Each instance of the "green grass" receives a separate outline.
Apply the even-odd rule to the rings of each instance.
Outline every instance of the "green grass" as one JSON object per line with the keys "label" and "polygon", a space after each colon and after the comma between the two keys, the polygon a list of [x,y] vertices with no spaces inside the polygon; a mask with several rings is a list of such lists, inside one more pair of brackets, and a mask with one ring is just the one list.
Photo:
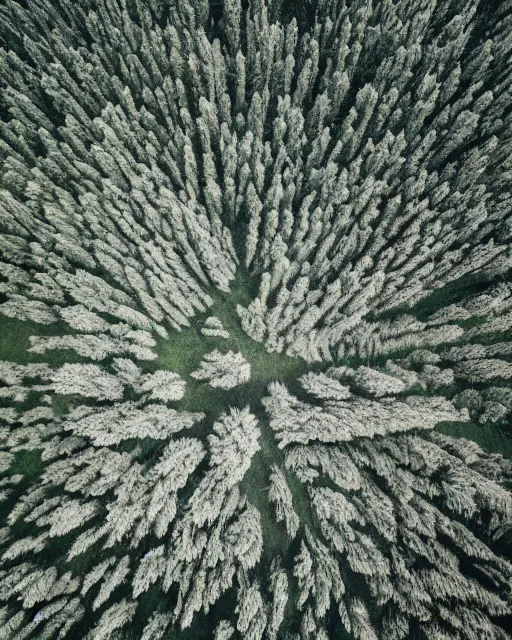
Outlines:
{"label": "green grass", "polygon": [[[237,304],[248,305],[251,299],[247,294],[243,277],[239,276],[234,282],[230,293],[216,292],[212,294],[214,303],[207,311],[197,315],[192,321],[190,326],[179,333],[173,332],[168,340],[158,339],[157,351],[160,359],[152,366],[171,369],[183,375],[188,375],[197,368],[204,354],[214,349],[224,352],[230,350],[240,352],[251,365],[251,379],[267,383],[273,380],[293,379],[312,369],[301,358],[292,358],[283,354],[267,352],[263,345],[250,338],[242,329],[236,310]],[[207,316],[216,316],[231,336],[227,339],[203,336],[200,331]]]}
{"label": "green grass", "polygon": [[[209,309],[192,319],[191,326],[179,332],[173,332],[168,340],[157,338],[157,346],[158,360],[147,363],[146,369],[153,370],[160,368],[175,371],[187,380],[187,386],[185,396],[179,406],[189,411],[202,411],[215,418],[232,407],[242,408],[248,405],[254,412],[261,409],[261,399],[266,393],[266,389],[270,381],[290,382],[313,368],[300,358],[292,358],[283,354],[267,352],[264,345],[253,340],[242,330],[236,310],[236,304],[247,305],[251,299],[242,277],[235,279],[230,294],[219,292],[213,292],[214,303]],[[241,353],[251,366],[251,381],[232,390],[213,389],[205,382],[198,382],[189,375],[198,368],[203,356],[215,349],[225,353],[230,350]],[[230,334],[229,338],[208,337],[201,334],[201,329],[207,316],[216,316]],[[205,427],[195,427],[198,432]]]}
{"label": "green grass", "polygon": [[[201,437],[209,431],[214,419],[231,408],[249,406],[253,412],[262,413],[261,399],[266,393],[267,385],[274,380],[281,381],[296,391],[298,377],[311,370],[325,369],[326,365],[309,365],[300,358],[292,358],[283,354],[267,352],[263,345],[252,339],[242,330],[236,310],[237,303],[246,307],[257,293],[257,282],[241,268],[228,293],[217,291],[210,292],[215,303],[204,312],[191,319],[191,326],[179,332],[171,330],[169,339],[156,338],[158,359],[142,363],[143,370],[150,371],[162,368],[178,372],[187,382],[186,394],[179,406],[185,410],[203,412],[209,417],[192,429],[192,434]],[[62,322],[46,325],[22,321],[0,315],[0,359],[24,364],[30,362],[47,362],[54,367],[66,362],[87,360],[68,350],[52,350],[40,355],[28,352],[30,335],[60,335],[74,332]],[[251,366],[251,381],[232,390],[212,389],[208,384],[190,379],[190,374],[197,369],[204,355],[213,350],[241,352]],[[468,276],[437,291],[408,311],[423,320],[441,307],[482,291],[489,284]],[[450,427],[454,435],[471,438],[490,450],[511,456],[511,439],[492,426],[460,424]],[[227,339],[203,336],[200,331],[205,319],[211,315],[218,317],[231,336]],[[54,394],[52,406],[59,417],[67,412],[71,398]],[[268,427],[266,438],[265,465],[277,460],[269,458],[271,450],[276,450],[271,431]],[[406,356],[406,352],[365,359],[363,363],[381,367],[390,356]],[[500,334],[481,336],[478,341],[489,343],[512,336]],[[342,363],[355,367],[362,363],[361,358],[351,358]],[[481,322],[482,318],[473,318],[463,322],[469,327]],[[391,310],[387,315],[393,316],[395,311]]]}
{"label": "green grass", "polygon": [[[27,351],[30,346],[29,336],[33,335],[58,335],[59,331],[53,333],[45,333],[52,325],[41,325],[28,321],[23,321],[0,314],[0,359],[26,364],[34,361],[35,354],[31,354]],[[60,328],[61,333],[63,328]]]}
{"label": "green grass", "polygon": [[16,453],[16,458],[10,468],[10,472],[12,475],[23,474],[26,481],[33,481],[39,478],[44,468],[44,466],[41,460],[40,453],[38,450],[24,450]]}
{"label": "green grass", "polygon": [[458,438],[466,438],[475,442],[488,451],[503,454],[505,457],[512,458],[512,439],[497,427],[493,425],[484,425],[472,422],[450,422],[437,425],[436,430],[443,434]]}

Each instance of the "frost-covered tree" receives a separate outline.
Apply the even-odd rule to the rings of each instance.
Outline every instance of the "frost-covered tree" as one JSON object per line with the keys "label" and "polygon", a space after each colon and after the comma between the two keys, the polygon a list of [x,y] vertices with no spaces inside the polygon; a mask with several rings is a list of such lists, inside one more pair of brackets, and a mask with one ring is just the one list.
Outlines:
{"label": "frost-covered tree", "polygon": [[186,383],[178,374],[171,371],[159,370],[151,374],[146,374],[138,379],[137,383],[134,387],[136,391],[150,394],[147,396],[151,399],[164,402],[180,400],[185,395]]}
{"label": "frost-covered tree", "polygon": [[211,316],[205,319],[204,325],[201,329],[201,333],[206,336],[213,337],[229,338],[229,332],[225,330],[220,320],[214,316]]}
{"label": "frost-covered tree", "polygon": [[99,366],[91,364],[65,364],[56,371],[50,377],[51,383],[50,387],[56,393],[67,395],[77,395],[85,397],[94,398],[98,400],[117,400],[121,398],[123,394],[123,385],[118,381],[116,377],[102,370]]}
{"label": "frost-covered tree", "polygon": [[197,380],[205,381],[214,388],[231,389],[249,381],[251,374],[251,367],[240,352],[236,353],[229,351],[224,354],[216,350],[206,354],[201,362],[199,369],[191,373],[191,376]]}
{"label": "frost-covered tree", "polygon": [[275,504],[276,517],[278,521],[284,520],[289,537],[294,538],[300,525],[300,521],[293,507],[293,498],[285,477],[282,471],[274,464],[270,477],[269,500]]}

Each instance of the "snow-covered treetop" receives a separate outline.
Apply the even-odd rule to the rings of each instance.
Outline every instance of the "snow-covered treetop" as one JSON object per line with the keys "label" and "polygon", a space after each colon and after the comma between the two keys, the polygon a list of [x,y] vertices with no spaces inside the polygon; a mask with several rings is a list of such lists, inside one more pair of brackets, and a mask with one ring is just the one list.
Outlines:
{"label": "snow-covered treetop", "polygon": [[190,375],[197,380],[205,381],[214,388],[231,389],[249,381],[251,376],[251,367],[240,352],[236,353],[231,350],[224,354],[215,349],[203,357],[199,368]]}

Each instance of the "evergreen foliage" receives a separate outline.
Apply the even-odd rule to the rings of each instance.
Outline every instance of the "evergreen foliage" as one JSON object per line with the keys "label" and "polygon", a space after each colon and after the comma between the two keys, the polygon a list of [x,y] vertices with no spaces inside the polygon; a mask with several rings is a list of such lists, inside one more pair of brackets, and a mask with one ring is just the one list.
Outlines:
{"label": "evergreen foliage", "polygon": [[497,433],[510,445],[512,406],[512,3],[475,0],[86,0],[6,0],[0,7],[0,325],[8,336],[0,364],[0,638],[7,640],[164,640],[198,638],[221,640],[506,640],[512,621],[512,463],[508,458],[448,432]]}

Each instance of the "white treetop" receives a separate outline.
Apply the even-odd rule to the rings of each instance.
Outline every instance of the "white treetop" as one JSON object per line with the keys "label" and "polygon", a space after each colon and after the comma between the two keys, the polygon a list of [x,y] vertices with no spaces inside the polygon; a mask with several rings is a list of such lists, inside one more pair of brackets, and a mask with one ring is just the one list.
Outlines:
{"label": "white treetop", "polygon": [[190,427],[204,418],[204,414],[198,413],[180,412],[160,404],[152,404],[145,406],[139,406],[132,402],[116,403],[110,407],[93,408],[83,407],[69,413],[64,424],[64,428],[78,435],[88,437],[97,446],[112,445],[128,439],[146,437],[156,439],[166,439],[170,435]]}
{"label": "white treetop", "polygon": [[146,374],[139,379],[134,387],[136,391],[143,393],[148,393],[149,399],[165,402],[180,400],[185,395],[186,385],[185,381],[178,374],[171,371],[161,369],[151,374]]}
{"label": "white treetop", "polygon": [[307,443],[313,440],[324,442],[345,442],[361,437],[369,437],[418,429],[433,429],[439,421],[469,420],[467,413],[461,413],[448,401],[442,397],[425,398],[417,396],[411,396],[404,401],[392,399],[382,402],[361,398],[346,401],[340,400],[327,401],[322,406],[312,405],[302,402],[290,394],[281,383],[271,383],[268,388],[270,395],[263,398],[263,404],[271,417],[270,424],[278,439],[280,449],[291,443]]}
{"label": "white treetop", "polygon": [[201,333],[206,336],[211,337],[229,338],[230,336],[229,332],[225,330],[221,322],[216,316],[210,316],[205,320],[204,325],[201,329]]}
{"label": "white treetop", "polygon": [[320,399],[324,399],[341,400],[348,399],[351,395],[349,387],[340,383],[339,381],[323,373],[315,373],[311,372],[302,376],[299,380],[304,389]]}
{"label": "white treetop", "polygon": [[207,381],[209,385],[215,388],[227,389],[231,389],[248,381],[251,376],[251,369],[250,365],[244,358],[241,353],[236,353],[229,351],[224,354],[215,350],[204,356],[199,368],[190,375],[199,381]]}
{"label": "white treetop", "polygon": [[279,522],[284,520],[288,535],[292,538],[294,538],[300,525],[299,519],[293,508],[293,501],[291,492],[285,477],[277,465],[273,465],[270,477],[269,500],[275,504],[276,518]]}
{"label": "white treetop", "polygon": [[117,400],[121,398],[123,394],[123,386],[115,376],[104,371],[99,365],[87,364],[65,364],[51,374],[51,386],[56,393],[67,395],[77,395],[90,398],[94,398],[98,400]]}

